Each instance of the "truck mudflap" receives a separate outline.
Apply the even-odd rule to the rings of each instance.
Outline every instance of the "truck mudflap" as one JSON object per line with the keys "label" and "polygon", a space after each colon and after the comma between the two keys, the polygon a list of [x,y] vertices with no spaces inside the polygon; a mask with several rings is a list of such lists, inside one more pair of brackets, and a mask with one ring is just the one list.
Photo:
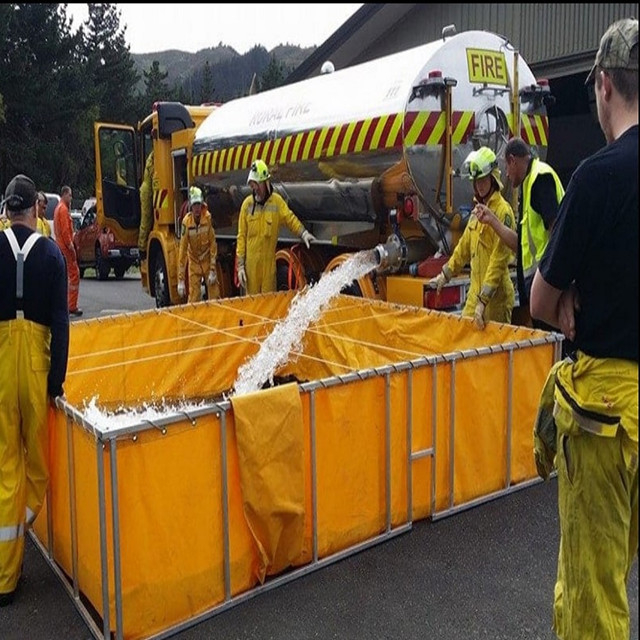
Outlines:
{"label": "truck mudflap", "polygon": [[[304,334],[301,346],[274,375],[274,386],[236,398],[228,396],[241,365],[255,354],[264,338],[287,313],[295,292],[281,292],[150,310],[73,323],[65,400],[59,399],[51,420],[51,480],[47,503],[34,525],[34,539],[67,587],[86,622],[128,640],[181,630],[187,621],[211,616],[245,600],[252,591],[286,582],[411,529],[413,521],[447,516],[538,482],[531,436],[539,397],[550,366],[560,357],[561,335],[492,322],[482,332],[475,329],[472,320],[439,311],[338,295]],[[281,490],[288,483],[288,526],[282,526]],[[250,506],[267,494],[258,515]]]}

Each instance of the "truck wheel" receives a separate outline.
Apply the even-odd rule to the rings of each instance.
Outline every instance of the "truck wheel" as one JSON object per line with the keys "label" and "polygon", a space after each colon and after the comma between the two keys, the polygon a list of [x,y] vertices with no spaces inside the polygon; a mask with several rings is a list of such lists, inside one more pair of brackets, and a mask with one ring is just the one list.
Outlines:
{"label": "truck wheel", "polygon": [[101,280],[105,280],[109,277],[110,268],[109,264],[102,256],[101,251],[99,245],[96,248],[96,273],[97,279]]}
{"label": "truck wheel", "polygon": [[116,266],[118,267],[114,267],[114,272],[116,279],[120,280],[123,279],[124,275],[126,271],[126,267],[120,266]]}
{"label": "truck wheel", "polygon": [[84,278],[85,268],[83,267],[79,267],[79,272],[80,278]]}
{"label": "truck wheel", "polygon": [[156,306],[158,308],[166,307],[170,306],[169,284],[165,262],[162,254],[159,252],[154,261],[153,273],[154,281],[154,286]]}

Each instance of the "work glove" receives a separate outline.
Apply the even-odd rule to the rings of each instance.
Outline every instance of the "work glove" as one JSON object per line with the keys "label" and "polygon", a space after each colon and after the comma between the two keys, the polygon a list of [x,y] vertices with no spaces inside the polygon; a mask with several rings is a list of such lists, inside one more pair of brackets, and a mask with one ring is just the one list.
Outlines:
{"label": "work glove", "polygon": [[450,280],[444,272],[445,271],[441,271],[438,275],[431,279],[428,283],[429,287],[436,290],[437,294],[440,294],[442,289],[446,283]]}
{"label": "work glove", "polygon": [[302,240],[305,244],[307,249],[311,248],[310,247],[310,243],[313,242],[317,242],[317,239],[309,232],[306,229],[302,231],[301,238]]}
{"label": "work glove", "polygon": [[485,326],[484,314],[486,306],[485,303],[478,299],[475,309],[474,314],[474,325],[480,330],[484,330]]}
{"label": "work glove", "polygon": [[186,289],[184,281],[179,281],[177,287],[178,296],[181,298],[184,298],[186,294]]}
{"label": "work glove", "polygon": [[241,288],[245,290],[247,289],[247,280],[246,273],[244,265],[238,265],[237,270],[238,281],[240,285]]}
{"label": "work glove", "polygon": [[211,270],[208,275],[207,281],[208,285],[212,286],[213,285],[217,282],[217,275],[215,271],[216,270]]}

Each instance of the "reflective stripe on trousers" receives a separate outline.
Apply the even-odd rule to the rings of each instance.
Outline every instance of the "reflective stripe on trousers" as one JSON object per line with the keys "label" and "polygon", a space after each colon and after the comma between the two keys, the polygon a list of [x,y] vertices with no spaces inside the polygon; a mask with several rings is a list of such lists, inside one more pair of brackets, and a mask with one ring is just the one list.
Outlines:
{"label": "reflective stripe on trousers", "polygon": [[27,508],[34,514],[39,513],[43,503],[48,480],[47,443],[48,438],[47,419],[48,414],[47,379],[50,366],[50,329],[25,319],[0,321],[0,572],[0,594],[14,591],[20,574],[24,552],[24,533]]}

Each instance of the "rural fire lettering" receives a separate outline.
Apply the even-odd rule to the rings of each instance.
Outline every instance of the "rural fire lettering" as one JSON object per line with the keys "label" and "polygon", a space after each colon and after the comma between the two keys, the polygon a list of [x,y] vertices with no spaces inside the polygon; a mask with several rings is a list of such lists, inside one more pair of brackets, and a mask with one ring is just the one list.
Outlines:
{"label": "rural fire lettering", "polygon": [[309,103],[303,103],[299,104],[293,105],[285,109],[280,108],[276,108],[265,111],[261,111],[257,113],[250,119],[249,124],[251,126],[260,125],[276,121],[297,117],[297,116],[309,113],[310,109]]}

